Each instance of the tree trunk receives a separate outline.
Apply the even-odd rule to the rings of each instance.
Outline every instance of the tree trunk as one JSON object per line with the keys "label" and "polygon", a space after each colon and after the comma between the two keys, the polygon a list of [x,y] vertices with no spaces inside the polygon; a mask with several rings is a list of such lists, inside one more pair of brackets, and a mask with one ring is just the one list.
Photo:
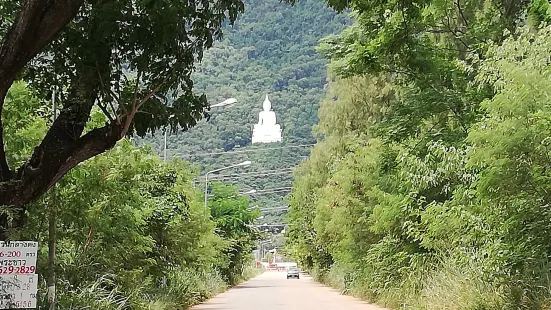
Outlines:
{"label": "tree trunk", "polygon": [[[90,72],[82,72],[82,77],[69,88],[68,97],[60,114],[46,134],[40,145],[36,147],[30,159],[15,172],[10,179],[0,181],[0,205],[22,208],[23,212],[26,204],[39,198],[70,170],[80,163],[112,148],[122,136],[122,125],[114,123],[108,124],[101,128],[97,128],[83,135],[84,129],[98,93],[100,82],[94,73]],[[7,221],[9,217],[3,215],[0,219],[0,226],[4,233],[0,232],[0,240],[6,237],[6,231],[10,228],[20,227],[22,220],[18,220],[11,223]]]}
{"label": "tree trunk", "polygon": [[84,0],[28,0],[23,3],[20,12],[2,40],[0,44],[0,181],[4,181],[10,179],[12,173],[6,160],[3,136],[4,135],[1,115],[5,98],[9,89],[18,75],[28,62],[33,58],[48,44],[57,37],[60,31],[75,17]]}
{"label": "tree trunk", "polygon": [[[57,37],[60,32],[76,15],[84,0],[27,0],[22,5],[19,13],[10,27],[0,42],[0,205],[9,206],[21,206],[30,200],[24,197],[37,195],[20,191],[27,191],[29,181],[25,181],[18,177],[14,177],[14,172],[10,169],[6,157],[3,138],[4,133],[1,115],[5,98],[9,89],[26,64],[33,58],[48,44]],[[4,229],[8,221],[3,216],[0,220]],[[19,199],[13,199],[14,194],[22,197]]]}

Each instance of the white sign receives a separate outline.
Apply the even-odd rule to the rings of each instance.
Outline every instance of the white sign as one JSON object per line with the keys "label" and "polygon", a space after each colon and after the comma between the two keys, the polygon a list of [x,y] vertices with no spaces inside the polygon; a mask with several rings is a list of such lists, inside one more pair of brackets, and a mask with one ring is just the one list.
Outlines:
{"label": "white sign", "polygon": [[38,274],[30,274],[28,275],[0,275],[0,309],[11,309],[32,308],[36,308],[36,296],[38,288]]}
{"label": "white sign", "polygon": [[26,241],[14,241],[7,243],[0,240],[0,309],[11,309],[36,308],[36,296],[38,288],[38,276],[36,273],[36,266],[38,246],[38,242]]}

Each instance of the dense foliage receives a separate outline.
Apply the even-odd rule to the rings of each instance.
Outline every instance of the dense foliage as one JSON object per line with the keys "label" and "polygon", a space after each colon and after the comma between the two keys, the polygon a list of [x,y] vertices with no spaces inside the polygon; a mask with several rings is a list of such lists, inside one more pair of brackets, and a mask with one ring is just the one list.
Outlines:
{"label": "dense foliage", "polygon": [[[214,185],[208,209],[204,207],[202,190],[195,185],[196,170],[187,162],[178,160],[164,162],[148,148],[136,148],[131,142],[123,140],[112,150],[76,167],[41,199],[27,208],[23,229],[11,229],[9,237],[14,240],[34,240],[39,241],[38,272],[41,277],[40,289],[41,307],[46,305],[46,283],[56,283],[58,309],[184,309],[231,286],[250,276],[251,252],[254,241],[260,237],[257,231],[250,226],[258,214],[248,209],[248,197],[235,197],[237,190],[228,186]],[[46,122],[35,108],[38,103],[23,83],[19,83],[10,91],[6,103],[6,119],[16,119],[17,126],[8,137],[18,143],[10,143],[14,160],[20,160],[31,152],[33,143],[45,135]],[[105,117],[99,112],[95,112],[86,130],[91,130],[95,125],[105,122]],[[48,255],[49,248],[55,248],[54,256]],[[50,282],[53,275],[56,281]]]}
{"label": "dense foliage", "polygon": [[[194,94],[192,76],[196,63],[221,35],[221,29],[226,22],[233,22],[245,8],[241,0],[201,1],[147,1],[125,0],[118,1],[84,0],[34,0],[30,1],[0,1],[0,206],[23,207],[37,199],[76,165],[110,149],[125,136],[143,135],[160,129],[175,131],[193,126],[207,114],[208,105],[205,94]],[[8,91],[15,82],[22,79],[29,83],[43,104],[49,105],[48,100],[55,90],[61,112],[23,163],[8,161],[10,146],[4,127],[15,127],[3,118],[4,104]],[[101,111],[107,118],[91,130],[84,132],[94,109]],[[6,217],[0,217],[0,225],[6,226]]]}
{"label": "dense foliage", "polygon": [[338,35],[326,38],[319,50],[331,59],[329,89],[319,111],[320,123],[315,129],[318,141],[309,159],[298,169],[291,198],[290,228],[288,251],[320,279],[342,290],[395,308],[436,309],[551,309],[549,262],[551,221],[549,187],[550,86],[551,27],[546,25],[551,7],[547,1],[504,1],[354,1],[348,2],[328,1],[337,9],[349,6],[355,10],[355,24]]}

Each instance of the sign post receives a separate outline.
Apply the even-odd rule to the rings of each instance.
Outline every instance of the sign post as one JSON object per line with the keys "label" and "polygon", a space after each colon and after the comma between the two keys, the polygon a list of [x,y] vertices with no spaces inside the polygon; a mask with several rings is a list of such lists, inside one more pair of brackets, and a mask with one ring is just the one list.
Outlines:
{"label": "sign post", "polygon": [[36,274],[36,266],[38,246],[38,242],[28,241],[13,241],[9,242],[0,241],[0,309],[32,309],[37,307],[37,303],[36,296],[38,288],[38,274]]}

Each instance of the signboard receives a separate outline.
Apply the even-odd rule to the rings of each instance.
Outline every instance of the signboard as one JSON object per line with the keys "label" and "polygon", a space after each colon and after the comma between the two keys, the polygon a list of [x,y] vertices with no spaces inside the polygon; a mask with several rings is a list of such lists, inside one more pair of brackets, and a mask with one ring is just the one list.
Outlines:
{"label": "signboard", "polygon": [[0,309],[23,309],[36,308],[36,297],[38,286],[38,276],[36,273],[36,266],[38,246],[38,242],[26,241],[14,241],[7,243],[0,240]]}
{"label": "signboard", "polygon": [[0,309],[11,309],[34,308],[37,306],[36,297],[38,286],[38,274],[16,275],[1,275],[0,294],[2,297],[0,300]]}

